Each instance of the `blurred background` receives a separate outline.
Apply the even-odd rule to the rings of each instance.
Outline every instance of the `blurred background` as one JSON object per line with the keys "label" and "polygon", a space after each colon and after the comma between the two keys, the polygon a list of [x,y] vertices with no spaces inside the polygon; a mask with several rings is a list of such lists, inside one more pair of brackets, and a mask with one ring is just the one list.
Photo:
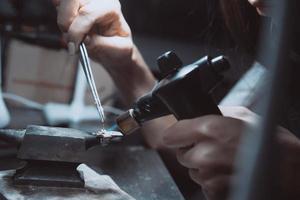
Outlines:
{"label": "blurred background", "polygon": [[[19,95],[40,104],[44,104],[49,102],[68,103],[72,102],[77,71],[77,58],[70,57],[66,54],[64,41],[56,23],[56,11],[50,0],[0,0],[0,23],[2,55],[2,87],[4,92]],[[184,64],[188,64],[205,55],[215,55],[223,54],[229,57],[233,66],[227,74],[223,87],[214,93],[216,100],[220,100],[245,71],[252,62],[251,56],[241,52],[235,46],[225,25],[217,0],[189,0],[185,1],[175,0],[150,0],[146,1],[132,0],[121,0],[123,11],[128,22],[132,29],[135,42],[140,49],[146,61],[151,68],[154,74],[157,74],[156,57],[169,50],[174,50],[184,62]],[[111,81],[101,67],[94,67],[97,84],[100,94],[105,101],[114,100],[115,90]],[[87,104],[91,96],[87,95]]]}

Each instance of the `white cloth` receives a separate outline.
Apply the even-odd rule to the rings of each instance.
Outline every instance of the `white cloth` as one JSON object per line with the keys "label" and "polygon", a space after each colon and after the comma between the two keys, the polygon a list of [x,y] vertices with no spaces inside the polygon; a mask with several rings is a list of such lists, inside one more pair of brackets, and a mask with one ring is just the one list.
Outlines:
{"label": "white cloth", "polygon": [[47,187],[27,186],[17,187],[13,185],[12,181],[15,170],[0,171],[0,192],[6,199],[11,200],[63,200],[117,200],[134,200],[134,198],[129,195],[120,188],[109,176],[105,175],[101,175],[97,173],[85,164],[82,164],[78,166],[77,170],[84,181],[85,185],[85,188],[63,188]]}
{"label": "white cloth", "polygon": [[77,171],[79,172],[81,178],[84,180],[85,188],[94,192],[100,194],[103,199],[114,200],[133,200],[134,198],[129,195],[125,192],[114,182],[110,176],[106,175],[101,175],[96,172],[85,164],[81,164],[77,167]]}

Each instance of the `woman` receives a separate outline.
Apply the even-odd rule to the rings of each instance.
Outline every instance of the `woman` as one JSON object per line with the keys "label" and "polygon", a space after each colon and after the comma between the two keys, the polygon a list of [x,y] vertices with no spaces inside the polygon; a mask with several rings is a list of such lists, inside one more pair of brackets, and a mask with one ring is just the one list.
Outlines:
{"label": "woman", "polygon": [[[177,159],[181,164],[189,169],[190,177],[203,188],[208,199],[218,199],[226,197],[231,179],[234,174],[233,162],[238,146],[241,135],[245,126],[255,115],[245,108],[221,108],[224,116],[205,116],[189,120],[185,120],[177,122],[171,117],[150,122],[143,128],[143,134],[150,147],[155,148],[167,147],[177,150]],[[79,44],[82,40],[86,44],[90,54],[94,59],[102,64],[110,74],[120,91],[126,103],[129,104],[152,88],[155,83],[155,79],[149,70],[138,50],[133,43],[130,29],[122,14],[119,0],[54,0],[57,7],[58,15],[58,23],[61,29],[66,35],[69,42],[68,47],[70,54],[75,54]],[[284,169],[284,176],[282,180],[282,189],[286,192],[297,193],[298,180],[294,173],[300,165],[300,141],[286,129],[279,127],[277,131],[277,141],[283,150],[282,169]],[[275,4],[271,1],[267,1],[257,0],[249,0],[249,3],[254,6],[260,15],[270,15]],[[240,2],[236,0],[228,1],[223,1],[224,9],[228,3],[233,5]],[[192,146],[192,148],[184,148],[188,146]],[[165,130],[162,134],[160,130]]]}

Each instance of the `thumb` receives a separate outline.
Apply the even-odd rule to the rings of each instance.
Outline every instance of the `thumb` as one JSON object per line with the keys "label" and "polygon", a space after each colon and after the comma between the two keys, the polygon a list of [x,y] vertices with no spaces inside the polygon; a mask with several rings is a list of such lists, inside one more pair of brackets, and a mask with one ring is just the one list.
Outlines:
{"label": "thumb", "polygon": [[119,66],[121,61],[125,66],[127,64],[126,63],[131,61],[133,51],[134,47],[131,37],[124,37],[116,36],[108,37],[96,35],[92,35],[94,36],[89,36],[84,42],[89,52],[91,57],[95,60],[96,60],[105,66],[112,66],[114,65]]}
{"label": "thumb", "polygon": [[94,34],[94,35],[87,37],[85,41],[84,41],[87,47],[90,51],[96,51],[100,52],[103,51],[107,51],[107,49],[114,49],[112,50],[121,49],[123,50],[130,49],[133,47],[133,42],[131,38],[131,37],[111,36],[101,36]]}

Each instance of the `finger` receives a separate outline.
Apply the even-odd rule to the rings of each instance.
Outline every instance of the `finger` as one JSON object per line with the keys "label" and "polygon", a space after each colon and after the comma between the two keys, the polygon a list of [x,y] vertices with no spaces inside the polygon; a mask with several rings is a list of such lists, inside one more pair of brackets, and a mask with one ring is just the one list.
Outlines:
{"label": "finger", "polygon": [[234,143],[238,141],[242,132],[245,127],[245,123],[243,121],[236,119],[227,117],[212,115],[201,117],[190,120],[184,120],[178,122],[170,128],[165,131],[163,138],[165,145],[170,148],[179,148],[192,145],[200,142],[206,140],[213,140],[217,141],[221,143]]}
{"label": "finger", "polygon": [[[93,14],[88,11],[81,11],[79,15],[75,18],[69,28],[68,33],[68,41],[73,42],[74,42],[76,47],[78,47],[80,42],[82,42],[84,37],[92,30],[92,28],[97,20],[100,21],[103,16],[99,13],[98,15]],[[117,20],[118,16],[116,15],[112,15],[111,13],[110,18],[111,16],[110,20]],[[98,30],[100,31],[100,27]],[[102,23],[104,23],[103,20]]]}
{"label": "finger", "polygon": [[205,192],[211,197],[214,195],[222,193],[223,195],[227,192],[230,185],[231,175],[225,174],[223,174],[211,176],[208,178],[204,178],[199,174],[201,174],[200,170],[196,169],[189,169],[188,173],[189,173],[190,178],[195,182],[200,185]]}
{"label": "finger", "polygon": [[207,162],[208,157],[210,156],[210,152],[212,151],[212,146],[205,142],[201,142],[191,148],[187,149],[178,149],[176,153],[176,156],[179,163],[184,166],[188,168],[199,168],[202,162]]}
{"label": "finger", "polygon": [[119,7],[108,8],[102,7],[92,8],[93,4],[88,4],[88,5],[81,7],[78,14],[79,14],[73,21],[68,30],[69,40],[75,43],[77,47],[86,35],[93,30],[97,34],[104,36],[122,36],[124,37],[129,35],[129,29],[127,24],[120,13]]}
{"label": "finger", "polygon": [[234,154],[232,150],[220,147],[218,150],[215,145],[210,142],[203,142],[200,144],[198,144],[188,150],[183,150],[179,149],[176,154],[178,162],[184,166],[188,168],[197,168],[202,172],[205,177],[210,174],[218,174],[216,173],[228,174],[232,173],[233,167]]}
{"label": "finger", "polygon": [[100,54],[102,50],[113,49],[123,49],[132,48],[132,41],[130,38],[126,38],[117,36],[111,37],[107,37],[95,35],[86,38],[85,41],[84,41],[87,47],[90,51],[94,51],[95,53],[99,52]]}
{"label": "finger", "polygon": [[[95,35],[91,37],[87,36],[84,42],[85,42],[87,46],[87,48],[92,58],[96,58],[98,62],[99,62],[103,64],[107,63],[113,64],[111,63],[112,59],[115,62],[120,62],[120,57],[128,57],[132,54],[133,48],[132,40],[129,38],[125,38],[117,36],[113,37],[106,37]],[[121,62],[125,63],[127,61],[123,59]]]}
{"label": "finger", "polygon": [[228,175],[218,175],[220,176],[215,176],[206,180],[203,180],[201,184],[202,187],[206,197],[208,198],[206,199],[224,199],[228,194],[229,189],[230,187],[230,183],[232,176]]}
{"label": "finger", "polygon": [[78,11],[80,7],[80,1],[78,0],[61,0],[55,2],[57,6],[57,22],[59,27],[63,32],[67,32],[71,24],[74,19],[78,14]]}
{"label": "finger", "polygon": [[189,173],[190,178],[195,182],[200,185],[202,185],[203,181],[199,178],[198,173],[198,169],[189,169],[188,173]]}
{"label": "finger", "polygon": [[193,119],[187,120],[183,120],[178,122],[169,128],[164,132],[163,141],[166,146],[170,148],[180,148],[193,145],[194,144],[202,140],[208,139],[210,138],[209,134],[206,134],[208,131],[206,127],[220,117],[218,116],[204,116],[206,117],[201,117]]}

